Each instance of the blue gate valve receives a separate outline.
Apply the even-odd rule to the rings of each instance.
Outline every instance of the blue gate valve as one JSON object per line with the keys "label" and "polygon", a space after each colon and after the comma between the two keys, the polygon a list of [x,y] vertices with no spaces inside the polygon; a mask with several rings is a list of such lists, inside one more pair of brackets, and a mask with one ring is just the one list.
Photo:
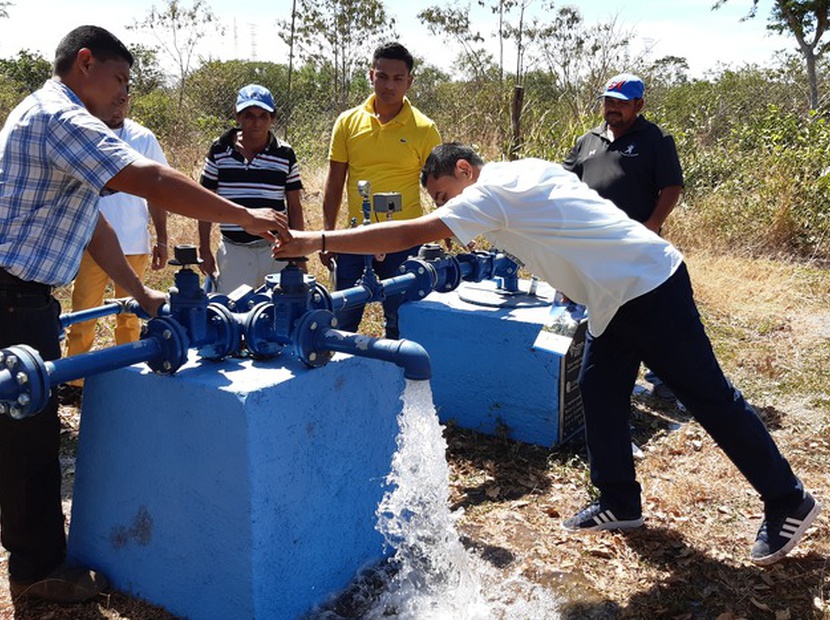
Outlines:
{"label": "blue gate valve", "polygon": [[315,278],[304,273],[296,263],[298,259],[294,259],[280,273],[267,275],[265,279],[271,291],[271,302],[257,304],[248,314],[245,320],[244,329],[245,342],[249,351],[258,356],[265,357],[273,357],[280,354],[283,348],[291,343],[298,320],[312,308],[314,303],[320,303],[322,299],[318,291]]}

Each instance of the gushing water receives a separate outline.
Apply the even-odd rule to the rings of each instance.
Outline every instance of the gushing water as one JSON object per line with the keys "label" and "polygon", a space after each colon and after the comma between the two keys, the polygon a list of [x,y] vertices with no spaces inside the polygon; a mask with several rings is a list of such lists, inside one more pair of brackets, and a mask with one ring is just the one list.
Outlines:
{"label": "gushing water", "polygon": [[433,404],[429,381],[408,381],[403,397],[404,407],[398,419],[400,428],[391,470],[386,479],[387,490],[377,510],[377,528],[394,553],[384,568],[362,575],[350,586],[348,611],[329,609],[314,616],[331,620],[357,617],[372,620],[395,618],[406,620],[478,620],[551,619],[558,618],[556,597],[518,575],[505,576],[465,549],[460,540],[455,525],[461,511],[454,513],[449,508],[449,470],[445,455],[447,447]]}
{"label": "gushing water", "polygon": [[479,580],[471,568],[469,556],[460,541],[455,528],[455,516],[449,509],[449,470],[445,455],[447,446],[432,403],[430,385],[427,381],[414,382],[408,381],[403,399],[403,410],[399,417],[400,430],[397,439],[397,449],[387,481],[389,488],[377,509],[378,521],[377,528],[395,551],[392,561],[398,571],[383,594],[376,610],[382,614],[393,608],[400,618],[430,618],[467,619],[488,618],[487,607],[481,597]]}

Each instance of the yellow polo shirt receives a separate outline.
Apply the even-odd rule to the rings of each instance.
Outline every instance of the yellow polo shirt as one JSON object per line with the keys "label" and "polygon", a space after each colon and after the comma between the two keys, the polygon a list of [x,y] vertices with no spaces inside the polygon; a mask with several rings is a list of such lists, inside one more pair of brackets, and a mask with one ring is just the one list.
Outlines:
{"label": "yellow polo shirt", "polygon": [[431,150],[442,141],[433,121],[411,105],[408,99],[404,98],[403,107],[399,114],[386,124],[381,124],[374,111],[375,94],[372,94],[362,105],[344,112],[338,117],[333,129],[329,153],[329,160],[348,164],[347,191],[350,218],[355,217],[362,221],[362,199],[357,190],[358,180],[369,180],[373,192],[399,192],[402,196],[402,211],[394,214],[393,219],[399,220],[416,218],[423,213],[420,201],[420,172]]}

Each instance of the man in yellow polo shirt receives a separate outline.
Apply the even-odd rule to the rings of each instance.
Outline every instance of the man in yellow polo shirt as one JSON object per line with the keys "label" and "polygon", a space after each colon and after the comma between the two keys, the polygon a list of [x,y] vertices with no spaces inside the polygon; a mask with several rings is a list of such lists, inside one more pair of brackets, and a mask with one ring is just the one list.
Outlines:
{"label": "man in yellow polo shirt", "polygon": [[[433,121],[411,105],[406,95],[413,81],[413,57],[403,45],[392,41],[375,49],[369,76],[374,92],[362,105],[344,112],[338,117],[333,129],[329,154],[329,168],[324,191],[324,226],[326,230],[336,229],[344,185],[347,189],[349,218],[357,218],[358,223],[363,222],[362,199],[357,186],[359,181],[370,181],[372,192],[399,192],[402,196],[402,210],[391,215],[394,220],[412,219],[422,215],[419,181],[420,171],[432,149],[443,141]],[[351,288],[362,275],[365,263],[363,256],[320,252],[321,261],[330,269],[336,260],[336,290]],[[411,255],[417,253],[418,245],[410,249],[373,258],[373,266],[379,280],[398,275],[397,268]],[[397,314],[401,294],[388,297],[383,303],[387,338],[399,338]],[[364,306],[337,312],[339,329],[356,332],[362,318]]]}

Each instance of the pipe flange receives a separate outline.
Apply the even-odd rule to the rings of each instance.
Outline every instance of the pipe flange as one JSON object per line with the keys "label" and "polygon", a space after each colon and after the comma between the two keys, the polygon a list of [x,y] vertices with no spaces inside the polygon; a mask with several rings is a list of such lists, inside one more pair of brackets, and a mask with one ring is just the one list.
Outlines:
{"label": "pipe flange", "polygon": [[50,380],[46,365],[44,361],[35,349],[27,345],[18,345],[0,350],[0,368],[8,372],[11,378],[19,387],[15,399],[11,401],[0,401],[0,413],[4,413],[16,420],[21,420],[32,416],[45,408],[49,400],[50,386]]}
{"label": "pipe flange", "polygon": [[406,273],[410,273],[414,274],[416,278],[414,282],[407,290],[402,293],[404,301],[416,301],[422,299],[433,291],[438,280],[437,273],[433,266],[423,260],[415,258],[408,258],[401,266],[399,270],[402,274]]}
{"label": "pipe flange", "polygon": [[175,320],[169,317],[158,317],[149,321],[142,333],[141,340],[153,338],[160,344],[161,358],[147,361],[147,365],[156,373],[162,375],[172,375],[184,364],[187,359],[189,340],[185,329]]}
{"label": "pipe flange", "polygon": [[268,358],[277,357],[282,351],[284,345],[276,340],[275,323],[275,307],[273,303],[261,303],[252,309],[246,317],[243,329],[243,333],[247,350],[257,357]]}
{"label": "pipe flange", "polygon": [[228,356],[241,348],[241,327],[234,318],[233,314],[226,306],[216,303],[210,303],[207,308],[207,315],[208,331],[212,339],[210,343],[202,346],[198,350],[200,356],[209,360],[219,360]]}
{"label": "pipe flange", "polygon": [[458,259],[454,256],[447,256],[442,259],[441,265],[442,269],[436,269],[440,280],[436,285],[435,291],[439,292],[447,292],[455,290],[462,283],[462,269]]}
{"label": "pipe flange", "polygon": [[333,308],[333,302],[331,294],[323,285],[316,281],[311,292],[310,299],[310,307],[313,309],[321,309],[331,311]]}
{"label": "pipe flange", "polygon": [[237,310],[235,301],[231,299],[228,295],[220,293],[208,293],[208,300],[210,305],[212,303],[224,306],[233,312],[244,312],[248,310],[244,308]]}
{"label": "pipe flange", "polygon": [[337,321],[333,313],[327,310],[313,310],[304,314],[299,320],[293,333],[293,345],[295,354],[303,363],[312,368],[316,368],[326,365],[335,353],[322,347],[322,335],[326,330],[336,327]]}

